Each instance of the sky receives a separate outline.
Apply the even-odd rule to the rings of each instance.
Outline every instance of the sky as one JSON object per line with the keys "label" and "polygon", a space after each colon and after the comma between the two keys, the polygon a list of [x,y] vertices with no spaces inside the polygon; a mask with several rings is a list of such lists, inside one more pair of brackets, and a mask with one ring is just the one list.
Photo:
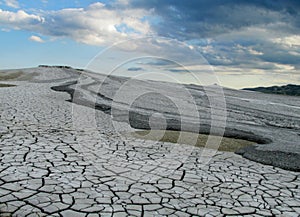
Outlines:
{"label": "sky", "polygon": [[63,0],[0,0],[0,38],[1,42],[0,57],[0,69],[34,67],[41,64],[58,65],[69,65],[76,68],[84,68],[103,73],[108,73],[118,66],[117,74],[129,76],[135,76],[139,73],[148,74],[155,71],[161,74],[156,77],[162,80],[165,75],[186,83],[197,83],[193,77],[195,74],[200,80],[235,88],[280,85],[291,83],[300,85],[300,0],[213,0],[191,0],[187,1],[177,0]]}

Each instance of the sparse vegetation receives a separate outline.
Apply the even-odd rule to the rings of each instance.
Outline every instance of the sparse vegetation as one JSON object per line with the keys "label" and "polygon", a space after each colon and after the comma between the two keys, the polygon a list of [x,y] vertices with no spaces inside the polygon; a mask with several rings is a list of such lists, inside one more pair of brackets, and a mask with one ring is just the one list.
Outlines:
{"label": "sparse vegetation", "polygon": [[70,66],[66,66],[56,65],[52,66],[48,65],[40,65],[37,67],[44,68],[57,68],[68,69],[72,69],[72,67]]}
{"label": "sparse vegetation", "polygon": [[296,96],[300,96],[300,85],[299,85],[287,84],[289,85],[281,86],[264,87],[250,88],[244,88],[244,90],[256,91],[264,93],[275,94],[287,95]]}
{"label": "sparse vegetation", "polygon": [[33,77],[38,75],[38,73],[25,73],[21,71],[12,72],[10,71],[4,71],[0,72],[0,81],[27,81],[32,79]]}
{"label": "sparse vegetation", "polygon": [[0,81],[13,80],[18,78],[23,75],[23,72],[22,71],[19,71],[15,72],[0,72]]}

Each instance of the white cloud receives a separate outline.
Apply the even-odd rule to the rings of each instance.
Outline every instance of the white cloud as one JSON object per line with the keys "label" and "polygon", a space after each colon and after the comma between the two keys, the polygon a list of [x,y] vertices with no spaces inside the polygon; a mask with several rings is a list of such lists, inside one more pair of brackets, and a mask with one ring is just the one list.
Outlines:
{"label": "white cloud", "polygon": [[98,2],[90,5],[86,8],[71,8],[54,11],[39,12],[42,14],[29,14],[22,10],[15,12],[0,10],[0,26],[3,26],[7,28],[27,30],[56,38],[67,37],[79,42],[94,45],[108,45],[131,38],[148,35],[151,31],[150,26],[143,18],[151,13],[143,9],[125,9],[120,11],[106,7],[103,3]]}
{"label": "white cloud", "polygon": [[129,0],[117,0],[116,3],[116,4],[123,5],[129,5]]}
{"label": "white cloud", "polygon": [[291,71],[295,70],[295,66],[287,64],[284,64],[274,63],[275,67],[279,70],[287,71]]}
{"label": "white cloud", "polygon": [[264,53],[253,49],[253,48],[250,47],[248,50],[249,53],[253,55],[263,55]]}
{"label": "white cloud", "polygon": [[290,36],[289,36],[281,38],[277,38],[273,40],[276,43],[282,44],[289,47],[300,46],[300,36],[298,35],[292,35]]}
{"label": "white cloud", "polygon": [[90,5],[89,5],[88,9],[89,8],[93,10],[98,9],[103,9],[105,6],[105,4],[100,2],[96,2]]}
{"label": "white cloud", "polygon": [[44,40],[38,36],[32,35],[33,36],[29,37],[29,40],[32,41],[40,43],[44,43]]}
{"label": "white cloud", "polygon": [[19,8],[20,7],[18,1],[16,0],[5,0],[5,4],[10,7],[15,8]]}
{"label": "white cloud", "polygon": [[22,10],[20,10],[16,12],[5,11],[0,9],[0,25],[4,26],[7,28],[17,29],[32,30],[36,30],[37,25],[43,23],[44,23],[45,19],[42,17],[37,15],[29,14]]}

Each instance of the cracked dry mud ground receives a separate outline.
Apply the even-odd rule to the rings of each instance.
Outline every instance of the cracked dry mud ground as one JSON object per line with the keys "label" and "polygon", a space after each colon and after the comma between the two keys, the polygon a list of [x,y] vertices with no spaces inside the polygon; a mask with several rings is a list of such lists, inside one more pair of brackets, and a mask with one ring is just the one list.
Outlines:
{"label": "cracked dry mud ground", "polygon": [[[174,144],[140,140],[132,138],[121,138],[113,132],[108,124],[110,116],[98,111],[99,125],[97,130],[75,131],[72,122],[72,104],[65,101],[70,98],[67,93],[54,92],[49,88],[61,82],[69,81],[72,77],[64,70],[53,70],[51,74],[41,73],[34,82],[12,82],[18,87],[0,88],[1,113],[0,148],[0,216],[143,216],[248,216],[300,216],[300,173],[288,171],[247,160],[236,154],[227,152],[218,152],[206,166],[199,163],[200,148],[181,145],[174,148]],[[37,82],[47,78],[49,82]],[[91,108],[82,107],[83,111]]]}

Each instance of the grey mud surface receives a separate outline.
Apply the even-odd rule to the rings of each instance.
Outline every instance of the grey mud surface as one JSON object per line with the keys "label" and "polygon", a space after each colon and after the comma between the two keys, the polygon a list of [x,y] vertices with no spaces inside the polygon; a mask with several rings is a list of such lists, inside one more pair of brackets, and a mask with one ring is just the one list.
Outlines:
{"label": "grey mud surface", "polygon": [[[114,102],[114,113],[111,112],[114,96],[120,87],[128,81],[128,79],[119,77],[105,77],[102,75],[95,75],[89,72],[86,77],[82,75],[79,81],[83,84],[68,83],[58,86],[52,87],[53,90],[68,92],[71,96],[71,101],[75,103],[91,107],[111,115],[115,121],[126,122],[132,127],[138,129],[150,129],[149,120],[154,113],[162,113],[166,119],[167,125],[162,129],[175,130],[182,130],[181,127],[185,123],[185,131],[209,134],[211,133],[211,103],[206,95],[220,94],[212,87],[205,88],[189,84],[183,87],[190,92],[193,98],[192,102],[181,97],[182,85],[171,84],[162,82],[154,82],[134,81],[129,84],[131,92],[137,92],[146,89],[149,93],[143,95],[143,98],[136,100],[133,104],[125,106],[127,100],[120,102]],[[248,91],[241,91],[223,88],[226,103],[226,108],[219,107],[215,119],[220,122],[223,120],[222,113],[227,115],[226,125],[224,135],[221,129],[216,131],[216,136],[220,130],[220,134],[228,137],[243,139],[257,142],[256,146],[248,147],[236,152],[244,157],[255,161],[289,170],[300,171],[300,97],[264,94]],[[188,110],[196,104],[199,114],[199,118],[195,117],[195,113],[186,113],[193,118],[182,118],[177,106],[169,99],[173,97],[180,100],[182,107]],[[154,93],[158,90],[159,93],[174,92],[169,98]],[[160,119],[157,119],[155,129],[160,129]],[[123,112],[129,110],[129,119]],[[73,94],[76,88],[76,93],[74,98]],[[218,125],[212,127],[216,129]]]}
{"label": "grey mud surface", "polygon": [[[54,91],[50,88],[79,80],[77,71],[70,69],[46,68],[23,69],[25,73],[39,73],[32,81],[9,81],[17,87],[0,88],[1,115],[0,134],[0,216],[171,216],[300,216],[300,173],[282,169],[272,165],[266,165],[251,161],[233,153],[215,151],[207,164],[202,164],[204,149],[189,146],[143,140],[132,138],[123,138],[116,132],[111,119],[109,103],[109,95],[112,91],[102,92],[97,102],[106,111],[94,110],[91,103],[86,106],[69,102],[70,94]],[[275,97],[269,100],[275,104],[261,103],[262,95],[255,96],[247,92],[239,93],[226,89],[230,95],[226,94],[228,115],[228,129],[225,133],[233,137],[239,135],[270,144],[255,146],[255,150],[289,152],[299,154],[297,143],[297,131],[299,127],[298,99],[294,98],[285,102]],[[82,104],[89,102],[87,91],[81,88],[78,95],[73,91],[74,98],[81,96]],[[127,124],[122,115],[122,109],[118,109],[114,118],[123,124]],[[142,110],[133,109],[132,117],[135,121],[135,115],[144,115]],[[248,102],[252,97],[263,105],[259,107]],[[96,116],[96,127],[85,128],[91,125]],[[200,130],[205,131],[208,127],[204,124]],[[148,125],[138,122],[130,125]],[[174,127],[178,120],[173,116]],[[75,116],[74,111],[85,116]],[[284,148],[279,147],[279,143],[286,144]],[[279,138],[276,134],[281,135],[281,140],[275,140]],[[277,108],[272,111],[273,104]],[[85,84],[95,80],[90,79]],[[205,122],[205,112],[202,118]],[[199,104],[204,101],[198,99]],[[86,88],[92,88],[88,84]],[[73,119],[77,117],[83,120]]]}

